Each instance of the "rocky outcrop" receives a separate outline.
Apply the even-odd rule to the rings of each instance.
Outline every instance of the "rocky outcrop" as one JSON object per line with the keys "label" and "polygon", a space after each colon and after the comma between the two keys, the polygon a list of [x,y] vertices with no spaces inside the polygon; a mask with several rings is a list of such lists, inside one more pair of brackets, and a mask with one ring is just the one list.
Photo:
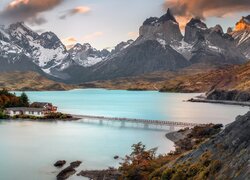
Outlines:
{"label": "rocky outcrop", "polygon": [[168,9],[166,14],[165,14],[159,18],[153,17],[150,18],[146,20],[140,28],[139,33],[139,38],[136,43],[140,43],[149,40],[154,40],[161,39],[165,41],[166,41],[167,44],[171,44],[172,41],[178,41],[182,40],[183,37],[180,30],[179,25],[175,18],[172,14],[170,10],[171,9]]}
{"label": "rocky outcrop", "polygon": [[237,46],[244,55],[249,59],[250,59],[250,15],[244,17],[238,22],[236,23],[235,28],[233,31],[229,32],[229,33],[235,40]]}
{"label": "rocky outcrop", "polygon": [[189,21],[186,26],[185,31],[184,41],[191,44],[191,50],[192,54],[190,60],[192,64],[200,63],[217,64],[240,64],[246,62],[246,57],[237,49],[233,38],[227,34],[224,34],[222,27],[219,25],[215,25],[217,26],[211,28],[207,28],[207,25],[199,19],[194,19],[194,18]]}
{"label": "rocky outcrop", "polygon": [[205,23],[204,23],[199,19],[192,18],[186,25],[185,30],[185,34],[184,38],[185,42],[193,44],[191,43],[193,43],[197,41],[198,39],[199,41],[200,36],[202,36],[208,28],[207,27]]}
{"label": "rocky outcrop", "polygon": [[240,102],[250,101],[250,93],[248,92],[234,90],[230,91],[220,90],[214,90],[207,93],[207,99],[210,100],[218,100],[235,101],[242,101]]}
{"label": "rocky outcrop", "polygon": [[121,174],[120,173],[118,170],[114,169],[110,168],[112,169],[104,170],[97,171],[99,170],[86,171],[82,171],[76,175],[81,176],[89,178],[93,180],[118,180]]}
{"label": "rocky outcrop", "polygon": [[70,165],[71,167],[75,168],[79,167],[82,162],[80,161],[73,161],[75,162],[71,162]]}
{"label": "rocky outcrop", "polygon": [[249,132],[250,124],[250,111],[248,113],[242,116],[238,116],[234,122],[229,125],[220,133],[206,142],[201,145],[196,149],[185,155],[179,159],[175,162],[174,166],[178,164],[180,165],[187,161],[191,163],[191,165],[196,163],[200,160],[206,158],[206,162],[214,162],[209,165],[207,174],[199,174],[206,179],[214,179],[216,176],[216,179],[233,179],[238,180],[245,179],[249,179],[250,175],[250,168],[249,170],[250,162],[250,138],[250,130]]}
{"label": "rocky outcrop", "polygon": [[111,52],[111,54],[115,54],[120,52],[124,50],[129,47],[129,46],[133,44],[134,40],[129,40],[125,42],[122,42],[116,45],[115,47]]}
{"label": "rocky outcrop", "polygon": [[62,170],[57,176],[57,180],[64,180],[68,178],[76,173],[76,171],[73,167],[69,166],[68,167]]}
{"label": "rocky outcrop", "polygon": [[[57,180],[64,180],[75,174],[77,171],[76,172],[75,168],[79,167],[82,162],[80,161],[73,161],[75,162],[71,162],[69,166],[62,170],[57,176]],[[67,163],[64,161],[57,161],[55,165],[54,163],[54,167],[57,163],[58,166]]]}
{"label": "rocky outcrop", "polygon": [[54,165],[55,167],[59,167],[59,168],[65,165],[66,163],[66,161],[64,160],[58,160]]}

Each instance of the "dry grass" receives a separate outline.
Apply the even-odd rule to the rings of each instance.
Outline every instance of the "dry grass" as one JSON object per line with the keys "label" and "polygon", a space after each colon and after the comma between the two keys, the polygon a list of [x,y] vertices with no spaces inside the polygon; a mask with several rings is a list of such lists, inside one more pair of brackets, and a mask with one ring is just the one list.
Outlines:
{"label": "dry grass", "polygon": [[74,88],[75,86],[63,84],[64,83],[59,83],[48,79],[42,76],[37,73],[33,72],[5,72],[0,74],[0,88],[6,88],[9,90],[68,90]]}

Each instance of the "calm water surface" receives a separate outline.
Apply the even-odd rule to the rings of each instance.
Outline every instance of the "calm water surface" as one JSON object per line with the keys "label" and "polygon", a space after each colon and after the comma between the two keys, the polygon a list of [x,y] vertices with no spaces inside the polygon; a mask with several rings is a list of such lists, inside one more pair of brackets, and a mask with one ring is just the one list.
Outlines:
{"label": "calm water surface", "polygon": [[[158,147],[158,153],[166,153],[173,149],[173,143],[164,137],[167,130],[146,129],[132,125],[122,128],[119,123],[89,124],[81,121],[73,122],[58,122],[6,121],[0,121],[0,179],[7,180],[23,179],[28,180],[54,180],[58,170],[52,166],[55,161],[60,159],[64,159],[68,161],[80,160],[84,162],[79,169],[100,169],[118,165],[120,160],[114,160],[113,156],[117,155],[122,156],[130,152],[130,146],[134,143],[141,141],[150,148]],[[117,90],[89,89],[87,90],[77,90],[58,92],[26,92],[32,101],[49,101],[59,106],[59,110],[66,113],[103,116],[139,118],[203,123],[221,123],[226,124],[232,122],[237,115],[246,113],[249,108],[237,106],[213,104],[187,103],[189,102],[182,102],[198,94],[157,93],[153,91],[142,92]],[[80,179],[75,176],[70,179]]]}

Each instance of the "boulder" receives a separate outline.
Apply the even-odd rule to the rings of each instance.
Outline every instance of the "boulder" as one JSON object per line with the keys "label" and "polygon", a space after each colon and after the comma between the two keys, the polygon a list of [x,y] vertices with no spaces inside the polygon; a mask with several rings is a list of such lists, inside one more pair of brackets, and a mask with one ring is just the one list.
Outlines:
{"label": "boulder", "polygon": [[79,167],[82,162],[80,161],[75,161],[70,163],[70,167],[75,168]]}
{"label": "boulder", "polygon": [[76,173],[76,171],[73,167],[69,166],[68,167],[62,170],[57,176],[57,180],[64,180],[68,178],[74,174]]}
{"label": "boulder", "polygon": [[66,161],[64,160],[58,160],[54,165],[55,167],[59,167],[59,168],[65,165],[66,163]]}
{"label": "boulder", "polygon": [[120,157],[117,155],[113,157],[115,158],[113,159],[118,159]]}

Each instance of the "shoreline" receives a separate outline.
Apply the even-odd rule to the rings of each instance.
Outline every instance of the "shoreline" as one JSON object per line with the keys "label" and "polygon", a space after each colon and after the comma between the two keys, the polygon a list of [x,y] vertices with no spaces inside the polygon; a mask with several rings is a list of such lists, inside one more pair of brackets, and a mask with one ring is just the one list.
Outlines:
{"label": "shoreline", "polygon": [[14,120],[19,121],[30,121],[45,122],[51,122],[62,121],[67,122],[80,120],[82,118],[75,117],[63,119],[51,119],[47,118],[49,119],[43,118],[45,119],[40,118],[39,120],[39,118],[35,119],[29,118],[13,118],[9,117],[11,118],[1,119],[0,118],[0,122],[2,120],[7,121],[9,120],[14,121],[12,120],[16,121]]}
{"label": "shoreline", "polygon": [[200,103],[204,103],[219,104],[230,105],[245,106],[250,107],[250,102],[236,101],[219,100],[212,100],[204,99],[196,98],[192,98],[186,101],[189,102]]}
{"label": "shoreline", "polygon": [[176,131],[170,132],[165,134],[165,137],[169,140],[175,143],[180,140],[185,138],[187,135],[188,134],[191,132],[191,129],[185,129],[187,130],[180,131]]}

